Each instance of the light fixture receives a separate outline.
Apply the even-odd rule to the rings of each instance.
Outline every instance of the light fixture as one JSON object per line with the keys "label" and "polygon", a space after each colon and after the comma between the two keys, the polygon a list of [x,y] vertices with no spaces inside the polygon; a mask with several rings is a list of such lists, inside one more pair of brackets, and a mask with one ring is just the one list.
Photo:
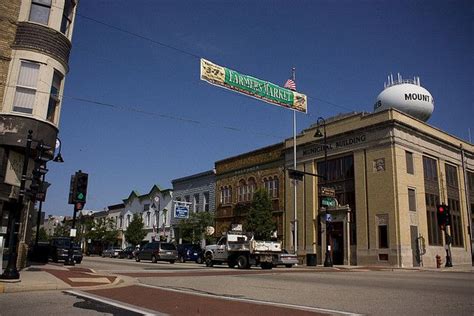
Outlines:
{"label": "light fixture", "polygon": [[58,154],[56,156],[53,160],[54,162],[63,163],[64,161],[61,154],[61,140],[58,138],[56,138],[56,147],[58,150]]}

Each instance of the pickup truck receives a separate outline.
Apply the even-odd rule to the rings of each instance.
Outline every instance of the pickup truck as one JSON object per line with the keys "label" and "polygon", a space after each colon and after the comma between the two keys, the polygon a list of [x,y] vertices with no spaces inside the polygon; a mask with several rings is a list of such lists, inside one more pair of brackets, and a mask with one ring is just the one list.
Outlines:
{"label": "pickup truck", "polygon": [[[49,257],[53,262],[57,262],[60,260],[67,260],[69,252],[69,248],[71,244],[71,237],[55,237],[50,240],[49,253]],[[73,255],[73,259],[77,264],[81,263],[83,257],[81,247],[73,241],[72,245]]]}
{"label": "pickup truck", "polygon": [[247,269],[254,265],[259,266],[263,269],[272,269],[273,266],[277,264],[278,258],[278,254],[281,253],[281,243],[274,241],[257,241],[251,236],[238,232],[229,232],[224,236],[222,236],[216,244],[206,246],[204,250],[204,257],[206,266],[210,267],[217,263],[227,263],[229,267],[235,267],[236,266],[240,269]]}

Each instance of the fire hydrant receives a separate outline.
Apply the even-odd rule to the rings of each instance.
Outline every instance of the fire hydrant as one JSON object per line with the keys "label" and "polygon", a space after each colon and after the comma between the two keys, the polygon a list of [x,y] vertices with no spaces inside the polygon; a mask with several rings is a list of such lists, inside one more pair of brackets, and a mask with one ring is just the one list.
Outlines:
{"label": "fire hydrant", "polygon": [[437,255],[436,256],[436,267],[439,268],[441,267],[441,256]]}

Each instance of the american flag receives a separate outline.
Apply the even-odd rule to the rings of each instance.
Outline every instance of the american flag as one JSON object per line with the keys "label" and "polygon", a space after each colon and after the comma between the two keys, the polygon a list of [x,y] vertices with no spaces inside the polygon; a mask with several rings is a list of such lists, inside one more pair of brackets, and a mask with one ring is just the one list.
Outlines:
{"label": "american flag", "polygon": [[294,91],[296,91],[296,84],[292,79],[288,79],[284,85],[284,87]]}

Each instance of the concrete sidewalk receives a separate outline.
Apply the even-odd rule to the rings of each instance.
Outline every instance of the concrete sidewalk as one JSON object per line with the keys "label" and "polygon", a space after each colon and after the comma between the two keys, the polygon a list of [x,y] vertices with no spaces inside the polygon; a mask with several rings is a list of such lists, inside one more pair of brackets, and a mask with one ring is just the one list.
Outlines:
{"label": "concrete sidewalk", "polygon": [[52,264],[34,265],[34,264],[20,271],[20,280],[4,280],[0,279],[0,293],[6,293],[30,291],[63,290],[74,288],[101,288],[109,286],[115,286],[123,282],[123,279],[114,275],[100,275],[90,269],[86,269],[76,266],[66,266],[50,263]]}

